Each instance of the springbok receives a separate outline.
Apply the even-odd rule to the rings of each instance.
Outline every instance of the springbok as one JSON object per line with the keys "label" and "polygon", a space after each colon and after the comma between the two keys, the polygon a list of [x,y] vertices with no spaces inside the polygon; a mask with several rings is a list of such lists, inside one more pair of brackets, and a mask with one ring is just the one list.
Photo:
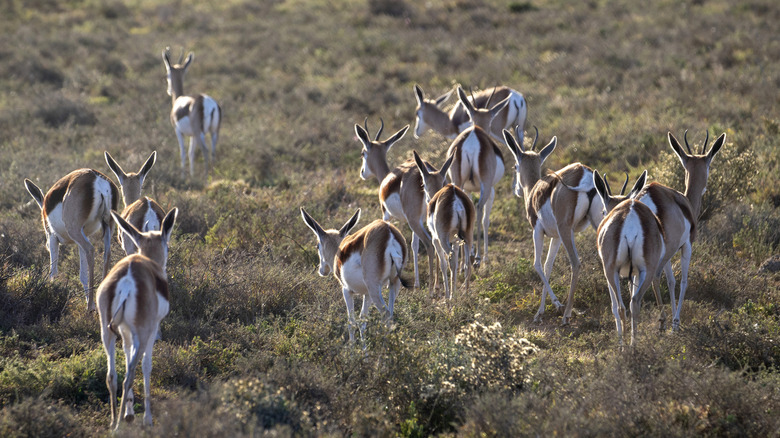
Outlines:
{"label": "springbok", "polygon": [[[490,215],[495,196],[495,186],[504,174],[505,168],[502,154],[498,146],[483,128],[475,125],[460,133],[451,144],[446,156],[453,156],[453,161],[448,173],[452,183],[467,192],[479,192],[479,200],[476,205],[477,213],[477,233],[476,266],[488,260],[488,231],[490,220]],[[467,99],[463,90],[458,87],[459,97],[462,101]],[[479,237],[482,233],[483,249],[479,247]],[[470,104],[467,109],[471,110]]]}
{"label": "springbok", "polygon": [[79,247],[79,260],[80,264],[79,275],[85,293],[88,311],[95,311],[95,304],[93,298],[94,280],[95,248],[89,239],[102,232],[104,248],[103,277],[108,273],[109,267],[113,227],[110,211],[117,208],[119,197],[118,188],[107,176],[93,169],[78,169],[59,179],[44,196],[40,188],[28,179],[24,180],[26,188],[41,210],[43,226],[47,238],[46,244],[50,257],[50,279],[54,278],[58,272],[59,245],[74,243]]}
{"label": "springbok", "polygon": [[457,277],[459,250],[453,248],[450,239],[454,237],[460,240],[464,251],[465,277],[465,289],[468,294],[470,281],[471,267],[470,259],[476,214],[476,210],[470,196],[453,184],[444,185],[446,173],[452,162],[453,156],[449,157],[438,171],[429,169],[417,153],[413,151],[415,162],[423,178],[427,210],[427,224],[432,236],[441,269],[445,287],[445,299],[449,302],[454,291]]}
{"label": "springbok", "polygon": [[[141,231],[159,230],[165,213],[161,206],[155,201],[148,197],[141,198],[141,190],[146,176],[156,162],[156,150],[152,153],[137,173],[126,173],[107,151],[104,154],[106,162],[119,181],[124,205],[121,217]],[[124,233],[120,231],[118,235],[119,242],[126,254],[130,255],[136,252],[136,248],[131,239],[125,237]]]}
{"label": "springbok", "polygon": [[429,266],[429,291],[431,295],[438,285],[438,278],[434,266],[434,246],[425,224],[425,213],[426,205],[421,176],[413,160],[408,160],[391,171],[387,159],[387,151],[403,137],[409,128],[409,124],[382,142],[379,138],[385,126],[383,121],[373,140],[370,139],[366,119],[363,127],[355,124],[355,133],[363,146],[360,176],[364,181],[374,175],[380,184],[379,189],[379,200],[384,220],[389,221],[391,217],[407,222],[412,232],[412,250],[414,274],[414,288],[420,288],[419,269],[419,245],[421,241],[427,251]]}
{"label": "springbok", "polygon": [[168,86],[167,93],[172,97],[172,109],[170,115],[171,122],[174,127],[180,149],[182,173],[184,172],[186,158],[184,140],[185,135],[190,137],[189,152],[190,177],[194,177],[195,143],[200,147],[203,153],[207,177],[209,170],[209,153],[205,141],[205,135],[209,132],[211,139],[211,161],[216,160],[216,149],[222,117],[222,111],[218,103],[211,97],[205,94],[185,95],[183,83],[187,70],[195,56],[191,51],[182,65],[182,55],[176,64],[171,64],[169,47],[161,52],[166,69]]}
{"label": "springbok", "polygon": [[[708,133],[699,155],[692,152],[688,143],[687,130],[684,137],[687,154],[670,131],[667,135],[670,146],[680,160],[685,170],[685,194],[658,183],[649,183],[637,198],[651,209],[663,225],[669,243],[661,265],[665,274],[670,295],[673,319],[672,326],[674,331],[679,330],[681,307],[687,287],[689,266],[692,252],[692,244],[695,240],[697,223],[701,208],[702,197],[705,191],[712,160],[724,144],[726,133],[721,134],[713,144],[711,149],[707,152]],[[679,300],[674,299],[676,285],[670,259],[681,250],[681,272]],[[654,293],[658,294],[660,289],[660,271],[653,282]],[[660,328],[664,328],[662,319]]]}
{"label": "springbok", "polygon": [[[442,106],[452,94],[454,89],[435,99],[426,99],[422,89],[419,85],[415,84],[414,91],[417,102],[416,117],[415,138],[421,137],[428,128],[432,129],[440,133],[449,139],[453,139],[460,133],[474,124],[483,128],[498,141],[502,141],[501,130],[519,125],[521,132],[525,124],[527,113],[527,104],[522,94],[505,86],[496,87],[479,92],[474,96],[464,100],[477,109],[478,116],[470,118],[466,108],[460,100],[447,112],[443,111]],[[497,103],[490,107],[491,102]]]}
{"label": "springbok", "polygon": [[[648,207],[636,199],[645,182],[646,170],[635,184],[628,197],[609,211],[599,226],[597,232],[598,253],[602,261],[605,276],[607,280],[612,304],[612,310],[621,347],[623,346],[623,331],[627,325],[625,309],[620,290],[620,277],[627,276],[630,280],[631,299],[630,303],[631,319],[631,346],[635,345],[641,302],[645,292],[649,289],[655,275],[661,266],[661,260],[665,253],[664,228],[658,219]],[[594,185],[606,210],[615,203],[610,197],[609,188],[595,170],[593,176]]]}
{"label": "springbok", "polygon": [[[342,287],[342,291],[348,314],[350,343],[354,343],[355,322],[354,309],[354,295],[363,295],[360,331],[361,341],[364,342],[365,319],[372,303],[382,314],[385,323],[390,323],[394,309],[394,303],[401,285],[409,287],[400,275],[407,258],[406,242],[399,230],[388,222],[377,219],[350,236],[349,234],[359,221],[360,209],[350,218],[340,230],[324,230],[301,206],[301,213],[304,221],[317,237],[318,243],[317,247],[320,259],[319,275],[325,277],[332,271]],[[390,285],[387,306],[382,296],[383,285]]]}
{"label": "springbok", "polygon": [[99,286],[97,293],[98,310],[102,343],[107,356],[107,370],[106,383],[110,394],[111,428],[118,429],[121,422],[116,412],[117,388],[117,376],[115,360],[116,339],[121,336],[126,362],[126,370],[123,386],[123,394],[119,412],[128,423],[134,419],[134,399],[132,387],[138,362],[142,358],[142,368],[144,383],[144,425],[151,425],[150,381],[153,346],[160,322],[168,314],[170,305],[166,269],[168,250],[168,244],[178,211],[175,207],[165,216],[160,231],[142,232],[124,220],[114,210],[110,214],[119,227],[139,249],[139,254],[128,255],[117,263]]}
{"label": "springbok", "polygon": [[[591,169],[579,163],[573,163],[555,172],[542,177],[541,172],[542,164],[557,146],[557,137],[553,137],[549,143],[537,153],[533,150],[538,140],[538,129],[531,149],[526,151],[522,145],[523,133],[517,128],[516,135],[521,139],[519,144],[508,130],[504,131],[505,140],[515,159],[515,195],[524,199],[527,218],[533,228],[534,254],[534,267],[543,283],[540,306],[534,318],[535,323],[540,321],[545,309],[545,299],[548,294],[558,310],[563,307],[551,289],[549,279],[555,259],[562,243],[566,249],[572,272],[570,287],[562,322],[565,325],[569,324],[573,308],[574,292],[580,268],[580,260],[575,244],[575,234],[585,229],[590,224],[595,230],[603,217],[603,206],[594,189]],[[549,236],[551,241],[543,268],[542,263],[545,236]]]}

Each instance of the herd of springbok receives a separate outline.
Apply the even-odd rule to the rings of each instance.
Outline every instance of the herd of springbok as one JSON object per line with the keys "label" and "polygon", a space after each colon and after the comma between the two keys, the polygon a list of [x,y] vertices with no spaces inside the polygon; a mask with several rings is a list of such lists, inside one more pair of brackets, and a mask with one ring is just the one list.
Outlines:
{"label": "herd of springbok", "polygon": [[[661,311],[660,324],[662,330],[667,316],[660,293],[660,276],[665,274],[670,295],[673,331],[679,330],[681,309],[686,290],[691,251],[712,160],[725,142],[724,132],[707,151],[708,135],[699,154],[692,153],[685,131],[685,150],[670,131],[667,140],[685,169],[685,194],[655,182],[647,184],[647,171],[642,173],[627,196],[628,174],[619,195],[613,195],[605,175],[578,162],[543,174],[542,165],[558,145],[556,136],[537,152],[538,130],[529,150],[524,145],[527,104],[522,94],[507,87],[496,87],[468,96],[460,86],[435,99],[427,99],[420,85],[415,85],[416,109],[415,139],[429,128],[453,141],[439,170],[414,151],[411,158],[392,169],[386,152],[406,135],[408,124],[383,141],[384,120],[372,140],[366,119],[363,125],[355,124],[354,130],[362,146],[361,179],[377,178],[382,217],[351,234],[361,216],[360,209],[339,229],[325,229],[301,207],[301,217],[317,238],[321,277],[333,274],[341,286],[348,313],[350,343],[355,342],[354,296],[363,296],[359,330],[363,341],[367,314],[373,304],[382,313],[385,323],[390,324],[400,286],[420,288],[419,245],[422,241],[428,257],[428,290],[431,298],[441,289],[435,264],[440,264],[446,305],[451,308],[458,278],[462,273],[467,294],[473,267],[488,266],[488,230],[496,185],[505,173],[503,146],[514,156],[513,193],[525,201],[525,213],[533,231],[534,267],[542,282],[540,305],[533,321],[541,321],[547,296],[562,314],[562,324],[570,324],[580,263],[574,234],[591,226],[597,231],[596,245],[608,285],[620,346],[628,323],[620,288],[620,278],[629,277],[631,328],[631,345],[635,344],[640,306],[644,294],[651,286]],[[31,180],[25,179],[25,187],[40,208],[50,259],[50,279],[56,277],[60,244],[75,243],[79,250],[80,276],[89,311],[97,310],[103,346],[107,356],[112,428],[118,428],[115,342],[120,336],[127,362],[120,413],[127,422],[134,418],[132,385],[138,360],[142,363],[145,398],[144,425],[152,424],[150,404],[151,355],[161,321],[170,310],[166,270],[168,244],[179,210],[165,211],[155,200],[140,194],[144,181],[157,159],[153,151],[137,173],[126,173],[107,151],[105,162],[119,182],[119,187],[106,175],[94,169],[78,169],[59,179],[45,194]],[[173,64],[167,47],[162,53],[172,105],[170,117],[180,147],[182,172],[186,174],[185,136],[189,136],[189,177],[194,177],[195,144],[202,150],[207,174],[215,159],[222,114],[219,104],[206,94],[184,95],[183,78],[193,59],[193,53]],[[549,278],[561,243],[565,247],[571,268],[571,281],[565,307],[550,287]],[[413,284],[401,276],[407,261],[407,241],[391,219],[407,223],[412,232]],[[103,278],[93,298],[95,260],[94,238],[103,237]],[[111,239],[116,224],[119,242],[127,255],[110,268]],[[681,252],[681,270],[679,298],[670,258]],[[454,91],[459,101],[447,112],[442,108]],[[545,235],[551,238],[544,265],[542,261]],[[117,212],[120,194],[125,206],[121,214]],[[381,294],[385,285],[390,291],[386,302]],[[204,141],[207,133],[211,136],[211,152]],[[478,193],[476,205],[470,194]]]}

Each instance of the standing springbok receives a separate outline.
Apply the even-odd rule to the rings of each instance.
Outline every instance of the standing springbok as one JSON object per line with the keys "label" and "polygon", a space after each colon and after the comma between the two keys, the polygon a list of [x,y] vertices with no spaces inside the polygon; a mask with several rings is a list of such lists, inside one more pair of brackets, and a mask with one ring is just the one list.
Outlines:
{"label": "standing springbok", "polygon": [[205,94],[185,95],[183,83],[187,70],[194,58],[194,54],[191,51],[182,65],[182,55],[176,64],[171,64],[169,48],[161,51],[166,70],[168,87],[166,92],[172,97],[172,109],[170,115],[171,122],[174,127],[180,149],[182,173],[184,172],[186,158],[184,140],[185,135],[190,137],[189,152],[190,177],[194,177],[195,143],[202,149],[205,165],[206,174],[208,177],[209,167],[209,153],[205,141],[205,135],[209,132],[211,139],[211,161],[216,160],[216,149],[222,117],[222,111],[218,103],[211,97]]}
{"label": "standing springbok", "polygon": [[[333,229],[325,230],[301,207],[301,212],[304,222],[314,233],[318,241],[318,251],[320,259],[319,275],[325,277],[332,271],[342,287],[342,291],[348,314],[350,343],[354,343],[355,322],[354,309],[354,295],[363,295],[360,331],[361,341],[364,343],[365,319],[372,304],[378,308],[386,324],[391,321],[394,309],[394,303],[401,285],[408,286],[400,275],[407,258],[406,242],[399,230],[387,221],[375,220],[352,235],[348,235],[358,222],[360,214],[360,209],[338,230]],[[387,306],[382,296],[383,285],[390,285]]]}
{"label": "standing springbok", "polygon": [[[661,260],[665,253],[664,232],[662,224],[648,207],[636,199],[645,182],[646,170],[635,184],[628,198],[614,206],[599,225],[597,232],[598,253],[602,261],[605,276],[608,284],[616,327],[621,348],[623,344],[623,332],[627,324],[625,309],[620,290],[620,276],[629,277],[631,296],[630,306],[631,316],[631,346],[635,344],[642,298],[651,285],[655,274],[661,266]],[[615,204],[610,198],[609,188],[595,170],[593,176],[594,185],[606,209]]]}
{"label": "standing springbok", "polygon": [[[479,200],[476,205],[477,213],[477,234],[476,265],[479,266],[483,260],[487,266],[488,258],[488,231],[490,220],[490,215],[495,196],[495,186],[504,174],[505,168],[502,154],[499,148],[488,133],[481,127],[474,125],[460,133],[455,139],[448,149],[447,156],[453,156],[453,161],[449,171],[450,180],[455,185],[467,192],[479,192]],[[462,101],[467,100],[463,90],[458,87],[459,97]],[[479,247],[479,237],[482,233],[483,249]],[[472,105],[466,105],[467,110],[473,116]]]}
{"label": "standing springbok", "polygon": [[[686,130],[684,139],[688,154],[682,148],[678,141],[670,131],[667,135],[669,143],[685,169],[685,194],[658,183],[649,183],[637,198],[651,209],[663,225],[669,243],[661,265],[666,277],[670,295],[673,319],[672,326],[674,331],[679,330],[681,307],[687,287],[689,266],[692,252],[692,244],[696,236],[696,228],[701,209],[702,197],[705,191],[712,160],[724,144],[726,133],[721,134],[713,144],[711,149],[707,152],[708,133],[699,155],[693,154],[688,143]],[[681,250],[681,275],[679,300],[674,299],[676,285],[670,259]],[[660,285],[660,271],[653,282],[654,292],[659,293]]]}
{"label": "standing springbok", "polygon": [[150,394],[153,346],[160,322],[168,314],[170,305],[166,270],[168,251],[168,244],[178,211],[175,207],[165,216],[160,231],[142,232],[124,220],[114,210],[110,214],[119,227],[139,249],[139,253],[127,256],[118,262],[102,282],[97,292],[97,297],[102,343],[107,356],[107,370],[106,383],[110,393],[111,427],[117,430],[121,422],[116,410],[117,390],[117,374],[115,360],[116,339],[121,336],[126,362],[126,370],[119,412],[128,423],[134,419],[134,399],[132,387],[138,362],[142,359],[142,368],[144,383],[144,425],[152,425]]}
{"label": "standing springbok", "polygon": [[[416,116],[415,138],[421,137],[428,128],[432,129],[440,133],[449,139],[453,139],[464,130],[474,124],[483,128],[496,140],[503,141],[501,131],[518,125],[522,131],[525,124],[527,113],[527,104],[522,94],[505,86],[496,87],[479,92],[474,96],[465,99],[473,108],[477,109],[477,117],[470,116],[462,101],[457,102],[447,113],[442,109],[442,105],[450,97],[454,89],[435,99],[426,99],[421,87],[416,84],[414,90],[417,103]],[[491,102],[495,102],[494,106],[490,106]]]}
{"label": "standing springbok", "polygon": [[454,237],[459,240],[464,251],[465,273],[465,291],[469,291],[471,268],[470,258],[476,217],[476,210],[470,196],[453,184],[444,185],[446,173],[452,162],[453,156],[449,157],[438,171],[429,169],[427,164],[413,151],[415,162],[423,178],[427,210],[427,225],[432,235],[434,245],[438,256],[445,287],[445,298],[449,304],[456,283],[458,267],[459,248],[453,249],[450,239]]}
{"label": "standing springbok", "polygon": [[394,144],[402,138],[410,127],[407,125],[384,141],[378,140],[384,128],[383,121],[373,140],[369,138],[367,118],[362,126],[355,124],[355,133],[363,146],[360,176],[364,181],[374,175],[380,184],[379,189],[379,200],[384,220],[388,221],[391,217],[407,222],[412,232],[412,247],[414,275],[414,288],[420,288],[419,269],[419,245],[421,241],[427,251],[429,266],[429,293],[432,294],[439,284],[434,265],[434,246],[425,224],[425,213],[426,205],[421,176],[413,160],[408,160],[391,171],[387,159],[387,153]]}
{"label": "standing springbok", "polygon": [[[124,205],[121,217],[141,231],[148,231],[159,230],[165,213],[161,206],[155,201],[148,197],[141,198],[141,190],[146,176],[156,162],[156,150],[152,153],[137,173],[125,173],[121,167],[106,150],[104,154],[106,162],[119,181]],[[125,237],[125,233],[119,231],[118,236],[119,242],[126,254],[130,255],[136,252],[136,248],[131,239]]]}
{"label": "standing springbok", "polygon": [[[549,279],[555,259],[562,243],[566,249],[572,272],[570,287],[562,322],[565,325],[569,324],[573,308],[574,292],[580,268],[580,262],[575,243],[575,234],[585,229],[590,224],[595,230],[603,217],[603,206],[594,189],[591,169],[579,163],[574,163],[543,177],[541,173],[542,164],[557,146],[557,137],[553,137],[551,141],[538,153],[533,150],[538,140],[538,129],[531,149],[526,151],[522,145],[523,133],[517,128],[516,135],[521,139],[519,144],[509,131],[504,131],[505,140],[515,159],[515,195],[524,199],[527,218],[533,228],[534,254],[534,267],[543,283],[540,306],[534,318],[535,323],[540,321],[545,309],[545,298],[548,294],[558,310],[563,307],[551,289]],[[550,236],[551,241],[543,268],[542,263],[545,236]]]}
{"label": "standing springbok", "polygon": [[59,179],[44,196],[40,188],[28,179],[23,180],[27,190],[41,209],[43,226],[46,236],[46,245],[50,255],[50,280],[58,274],[59,245],[74,243],[79,247],[79,276],[85,292],[88,311],[95,311],[95,304],[93,299],[94,279],[95,250],[90,238],[102,232],[104,248],[103,277],[108,273],[109,267],[113,227],[110,211],[117,208],[119,197],[118,188],[107,176],[93,169],[78,169]]}

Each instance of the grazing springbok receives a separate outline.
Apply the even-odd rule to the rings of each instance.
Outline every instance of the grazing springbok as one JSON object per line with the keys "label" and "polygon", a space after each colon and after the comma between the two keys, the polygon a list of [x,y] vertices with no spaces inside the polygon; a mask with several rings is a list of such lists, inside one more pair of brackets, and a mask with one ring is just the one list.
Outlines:
{"label": "grazing springbok", "polygon": [[383,121],[373,140],[370,139],[366,119],[363,127],[355,124],[355,132],[363,147],[360,176],[364,181],[374,175],[380,184],[379,189],[379,200],[384,220],[388,220],[392,217],[398,220],[407,222],[412,231],[412,247],[414,275],[414,288],[420,288],[419,269],[419,245],[421,241],[427,251],[429,266],[429,289],[430,295],[438,287],[438,279],[434,265],[434,249],[431,237],[425,225],[425,213],[426,205],[421,176],[413,160],[408,160],[391,171],[387,159],[387,153],[394,144],[402,138],[410,127],[407,125],[384,141],[378,140],[384,128]]}
{"label": "grazing springbok", "polygon": [[[689,266],[692,252],[692,244],[695,240],[698,218],[700,214],[702,197],[705,191],[712,160],[724,144],[726,133],[721,134],[716,140],[709,151],[705,152],[707,147],[708,135],[699,155],[692,153],[688,143],[686,130],[685,138],[686,154],[678,141],[670,131],[667,136],[670,146],[680,160],[685,170],[685,194],[658,183],[649,183],[637,198],[651,209],[663,225],[669,243],[661,265],[666,277],[670,295],[673,319],[671,328],[675,331],[679,330],[681,307],[687,287]],[[671,265],[671,259],[679,250],[681,254],[681,274],[679,300],[675,298],[676,283]],[[660,289],[660,271],[653,282],[654,293],[658,294]],[[664,321],[660,321],[662,330]]]}
{"label": "grazing springbok", "polygon": [[467,294],[469,290],[471,268],[471,252],[476,216],[476,210],[470,196],[453,184],[444,185],[446,173],[452,162],[453,156],[449,157],[438,171],[429,169],[427,164],[413,151],[415,162],[423,178],[427,210],[427,226],[430,231],[439,261],[445,287],[445,298],[449,303],[456,284],[458,266],[459,248],[454,250],[450,240],[454,237],[459,240],[464,251],[465,277],[465,289]]}
{"label": "grazing springbok", "polygon": [[169,47],[162,51],[162,56],[167,73],[168,93],[172,99],[172,109],[170,115],[171,122],[174,127],[180,149],[182,173],[184,172],[186,158],[184,140],[185,135],[190,137],[189,152],[190,177],[194,177],[195,143],[202,150],[205,164],[206,173],[208,177],[209,167],[209,153],[205,141],[205,135],[209,132],[211,139],[211,161],[216,160],[216,149],[222,117],[222,111],[216,100],[206,94],[185,95],[183,83],[187,70],[194,58],[194,54],[191,51],[182,65],[182,55],[176,64],[171,64]]}
{"label": "grazing springbok", "polygon": [[[608,284],[616,327],[621,348],[623,344],[623,332],[627,325],[625,309],[620,290],[620,277],[629,277],[631,296],[630,306],[631,316],[631,346],[635,343],[638,325],[641,302],[645,292],[649,289],[656,273],[661,266],[661,261],[665,252],[664,231],[662,224],[647,206],[636,199],[645,182],[646,170],[635,184],[627,199],[617,204],[607,214],[599,226],[597,232],[598,253],[602,261],[605,276]],[[616,203],[610,199],[609,188],[595,170],[593,176],[594,185],[604,205],[604,212]]]}
{"label": "grazing springbok", "polygon": [[113,226],[109,212],[117,208],[119,197],[118,188],[107,176],[93,169],[78,169],[59,179],[44,196],[40,188],[28,179],[23,180],[27,190],[41,209],[43,226],[46,236],[46,245],[50,255],[50,280],[58,274],[59,245],[74,243],[79,247],[79,260],[80,264],[79,275],[86,297],[88,311],[95,311],[95,305],[93,297],[94,279],[95,249],[90,239],[102,232],[104,248],[103,277],[108,273],[109,267]]}
{"label": "grazing springbok", "polygon": [[[146,176],[156,162],[156,150],[152,153],[137,173],[126,173],[107,151],[104,154],[106,162],[119,181],[124,205],[121,217],[141,231],[148,231],[159,230],[165,213],[161,206],[155,201],[148,197],[141,198],[141,190]],[[130,255],[136,252],[136,248],[131,239],[125,237],[125,233],[119,231],[118,236],[119,242],[126,254]]]}
{"label": "grazing springbok", "polygon": [[[422,136],[426,130],[430,128],[440,133],[449,139],[453,139],[461,132],[474,124],[483,128],[492,136],[499,141],[503,141],[501,131],[514,126],[520,126],[521,132],[525,124],[527,113],[527,104],[522,94],[505,86],[496,87],[479,92],[474,96],[465,99],[471,106],[477,109],[477,117],[469,116],[467,109],[461,101],[457,103],[446,113],[442,108],[443,103],[448,100],[454,89],[435,99],[426,99],[422,89],[419,85],[414,85],[414,91],[417,102],[416,117],[415,138]],[[491,107],[491,102],[497,102]]]}
{"label": "grazing springbok", "polygon": [[[542,177],[541,172],[543,162],[553,151],[557,144],[557,137],[553,137],[551,141],[538,153],[533,150],[538,140],[538,129],[531,149],[526,151],[522,145],[523,133],[518,129],[515,133],[520,140],[519,144],[509,131],[504,131],[505,140],[515,159],[515,195],[524,199],[527,218],[533,228],[534,254],[534,267],[543,283],[540,306],[534,318],[535,323],[540,321],[545,309],[545,298],[548,294],[558,310],[563,307],[551,289],[549,279],[557,253],[562,243],[566,250],[572,272],[570,287],[562,322],[565,325],[569,324],[573,308],[574,292],[581,264],[575,244],[575,234],[585,229],[590,224],[595,230],[603,217],[603,206],[594,189],[591,169],[579,163],[573,163],[555,172]],[[544,266],[542,264],[545,236],[550,236],[551,240]]]}
{"label": "grazing springbok", "polygon": [[119,412],[128,423],[134,419],[134,399],[132,387],[138,362],[142,359],[142,370],[144,382],[144,424],[150,426],[152,422],[150,392],[153,346],[160,322],[168,314],[170,304],[166,270],[168,251],[168,244],[178,211],[175,207],[165,216],[160,231],[142,232],[124,220],[114,210],[110,214],[119,227],[139,249],[139,254],[128,255],[117,263],[99,286],[97,293],[98,310],[102,343],[107,356],[107,370],[106,383],[110,393],[111,428],[118,429],[121,422],[116,410],[117,390],[117,374],[115,360],[116,339],[121,336],[126,362],[126,370]]}
{"label": "grazing springbok", "polygon": [[[354,295],[363,295],[360,331],[361,341],[364,343],[365,319],[372,303],[382,314],[384,321],[389,324],[393,315],[394,303],[401,285],[408,286],[401,275],[407,256],[406,241],[398,229],[388,222],[377,219],[350,236],[349,234],[359,221],[360,209],[350,218],[340,230],[324,230],[301,206],[301,213],[304,221],[317,237],[320,261],[319,268],[319,275],[325,277],[332,271],[342,287],[342,291],[347,309],[349,325],[349,340],[353,343],[356,322],[354,312]],[[386,305],[382,295],[383,285],[389,285],[389,297]]]}

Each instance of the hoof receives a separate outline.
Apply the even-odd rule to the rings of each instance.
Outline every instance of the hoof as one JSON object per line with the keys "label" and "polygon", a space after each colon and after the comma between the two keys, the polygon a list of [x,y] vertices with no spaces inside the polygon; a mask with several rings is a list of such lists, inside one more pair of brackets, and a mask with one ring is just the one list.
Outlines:
{"label": "hoof", "polygon": [[126,415],[124,418],[125,422],[130,423],[132,423],[134,420],[135,416],[133,415]]}
{"label": "hoof", "polygon": [[569,326],[571,322],[569,317],[563,317],[561,322],[561,326]]}

